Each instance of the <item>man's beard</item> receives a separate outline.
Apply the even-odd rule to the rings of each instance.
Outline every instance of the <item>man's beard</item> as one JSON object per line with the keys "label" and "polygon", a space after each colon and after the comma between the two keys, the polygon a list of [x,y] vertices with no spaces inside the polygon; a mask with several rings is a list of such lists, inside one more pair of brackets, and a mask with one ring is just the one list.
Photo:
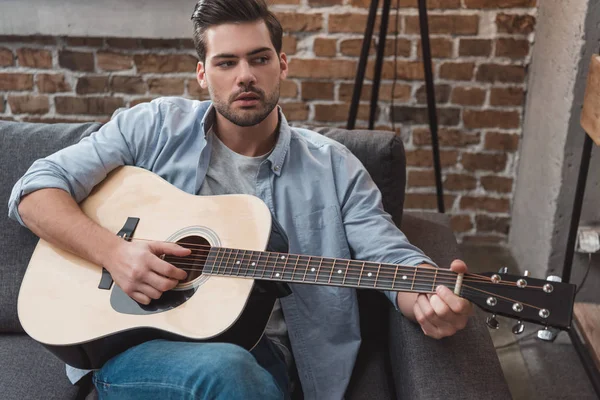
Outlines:
{"label": "man's beard", "polygon": [[[243,88],[232,96],[226,101],[217,98],[213,92],[211,86],[208,87],[210,96],[214,107],[219,113],[232,123],[241,127],[248,127],[256,125],[263,121],[272,111],[277,106],[279,99],[279,91],[280,87],[278,83],[276,88],[272,92],[267,95],[260,89],[252,87]],[[251,109],[239,110],[234,110],[231,106],[239,95],[245,92],[251,92],[259,96],[259,104]]]}

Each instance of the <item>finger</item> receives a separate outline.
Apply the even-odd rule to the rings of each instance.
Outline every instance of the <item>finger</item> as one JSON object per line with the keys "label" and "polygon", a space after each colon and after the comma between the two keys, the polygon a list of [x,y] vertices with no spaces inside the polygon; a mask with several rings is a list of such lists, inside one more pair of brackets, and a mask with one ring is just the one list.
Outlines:
{"label": "finger", "polygon": [[436,288],[436,293],[447,306],[451,309],[453,313],[460,315],[469,315],[472,310],[472,304],[467,300],[456,295],[448,288],[441,285]]}
{"label": "finger", "polygon": [[428,300],[435,313],[442,321],[449,323],[458,317],[439,295],[434,295]]}
{"label": "finger", "polygon": [[162,291],[158,290],[150,285],[148,284],[142,283],[139,288],[138,291],[151,299],[159,299],[162,295]]}
{"label": "finger", "polygon": [[151,270],[165,277],[176,280],[184,280],[187,276],[187,272],[174,266],[171,264],[157,257],[153,257],[151,261],[150,266]]}
{"label": "finger", "polygon": [[144,278],[143,283],[144,283],[161,292],[161,293],[172,289],[178,284],[178,280],[168,278],[158,274],[154,272],[149,272],[151,273],[146,274]]}
{"label": "finger", "polygon": [[143,293],[139,292],[136,291],[131,294],[131,298],[139,303],[144,305],[148,305],[149,304],[151,300],[148,296]]}
{"label": "finger", "polygon": [[461,260],[455,259],[451,264],[450,268],[453,272],[460,273],[467,273],[468,271],[467,265]]}
{"label": "finger", "polygon": [[430,303],[430,300],[424,295],[419,295],[416,304],[418,305],[424,316],[434,327],[439,328],[441,324],[440,318],[438,317]]}
{"label": "finger", "polygon": [[415,316],[415,318],[421,327],[422,331],[428,336],[434,336],[437,332],[437,328],[430,323],[424,315],[422,311],[417,303],[415,303],[413,311]]}
{"label": "finger", "polygon": [[191,250],[187,248],[181,246],[175,243],[164,242],[160,242],[150,242],[150,248],[153,253],[157,255],[162,255],[162,254],[178,256],[183,257],[191,254]]}

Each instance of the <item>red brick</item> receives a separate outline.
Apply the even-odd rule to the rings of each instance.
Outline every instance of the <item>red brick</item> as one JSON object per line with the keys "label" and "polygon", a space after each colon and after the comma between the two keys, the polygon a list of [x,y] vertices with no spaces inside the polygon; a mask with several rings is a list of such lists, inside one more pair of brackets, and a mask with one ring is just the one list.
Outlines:
{"label": "red brick", "polygon": [[[480,142],[480,133],[474,134],[460,131],[462,130],[442,128],[438,130],[438,137],[439,145],[443,147],[464,147],[481,143]],[[427,128],[415,128],[413,131],[413,143],[417,146],[428,146],[432,144],[430,130]]]}
{"label": "red brick", "polygon": [[83,71],[90,72],[94,71],[94,54],[87,52],[77,52],[65,50],[61,50],[59,53],[59,63],[60,67],[69,69],[75,71]]}
{"label": "red brick", "polygon": [[[411,53],[412,43],[409,39],[399,39],[396,41],[393,39],[388,39],[385,46],[384,51],[384,57],[393,56],[395,54],[399,57],[410,57]],[[394,45],[396,42],[396,54],[394,51]]]}
{"label": "red brick", "polygon": [[485,137],[485,143],[484,148],[488,150],[495,150],[509,152],[513,152],[517,151],[519,143],[519,135],[515,134],[508,134],[496,132],[488,132]]}
{"label": "red brick", "polygon": [[[346,39],[341,41],[340,46],[340,51],[343,55],[350,56],[356,56],[356,57],[360,56],[361,51],[363,43],[363,39]],[[375,41],[372,41],[369,48],[369,54],[371,55],[375,54]]]}
{"label": "red brick", "polygon": [[272,0],[268,2],[270,3],[268,4],[275,5],[298,5],[300,4],[300,0]]}
{"label": "red brick", "polygon": [[[407,166],[416,167],[433,167],[433,160],[432,151],[428,149],[418,149],[414,150],[406,151],[406,162]],[[440,153],[440,162],[442,166],[446,167],[455,166],[457,162],[458,158],[458,151],[452,150],[441,150]]]}
{"label": "red brick", "polygon": [[179,39],[141,39],[140,44],[142,48],[151,49],[175,49],[179,48],[180,44]]}
{"label": "red brick", "polygon": [[[332,122],[345,121],[349,118],[348,117],[350,105],[347,103],[342,104],[315,104],[315,112],[314,121]],[[362,120],[368,120],[369,116],[369,105],[359,105],[357,116],[357,119]]]}
{"label": "red brick", "polygon": [[321,38],[316,38],[314,42],[314,51],[316,56],[323,57],[334,57],[336,54],[336,45],[337,39]]}
{"label": "red brick", "polygon": [[[453,54],[453,41],[445,38],[438,38],[434,37],[430,39],[430,47],[432,58],[451,58]],[[420,39],[417,44],[417,57],[422,59],[422,44]]]}
{"label": "red brick", "polygon": [[24,91],[33,89],[33,75],[29,74],[17,73],[0,73],[0,90],[5,91]]}
{"label": "red brick", "polygon": [[515,129],[520,127],[520,117],[519,112],[515,111],[479,110],[470,110],[468,109],[463,111],[463,120],[465,127],[469,129],[486,128],[492,128]]}
{"label": "red brick", "polygon": [[[407,209],[437,209],[437,197],[435,194],[421,193],[407,193],[405,197],[404,208]],[[446,194],[444,196],[444,204],[446,209],[451,209],[456,197],[457,196]]]}
{"label": "red brick", "polygon": [[522,59],[526,57],[529,53],[530,45],[528,40],[523,39],[501,38],[496,41],[496,46],[495,57],[505,57],[513,59]]}
{"label": "red brick", "polygon": [[0,48],[0,67],[3,67],[14,66],[14,58],[13,54],[11,50],[6,48]]}
{"label": "red brick", "polygon": [[139,49],[140,45],[139,39],[133,38],[107,38],[106,41],[107,45],[114,48],[125,49]]}
{"label": "red brick", "polygon": [[507,82],[522,83],[525,79],[525,69],[523,66],[515,65],[483,64],[479,66],[476,77],[477,81],[490,82]]}
{"label": "red brick", "polygon": [[334,82],[323,82],[305,81],[307,82],[302,82],[301,87],[302,99],[305,100],[322,99],[329,100],[333,100],[334,96]]}
{"label": "red brick", "polygon": [[[443,15],[429,15],[429,28],[430,34],[442,34],[465,35],[477,35],[479,26],[479,15],[457,15],[445,14]],[[420,32],[418,16],[405,16],[405,32],[409,34],[419,34]]]}
{"label": "red brick", "polygon": [[44,45],[56,45],[56,37],[51,36],[35,35],[30,36],[12,35],[0,35],[0,43],[28,43],[28,44],[32,43]]}
{"label": "red brick", "polygon": [[106,115],[111,115],[117,108],[124,107],[125,104],[122,98],[116,97],[87,97],[83,98],[79,97],[63,96],[57,96],[55,99],[56,112],[59,114],[63,114]]}
{"label": "red brick", "polygon": [[[427,3],[427,9],[447,9],[460,8],[460,0],[428,0]],[[399,0],[399,4],[400,8],[416,8],[418,4],[417,1],[419,0]],[[350,0],[350,4],[355,7],[368,8],[370,4],[370,0]],[[396,1],[392,1],[391,6],[393,9],[396,5]]]}
{"label": "red brick", "polygon": [[[342,14],[329,14],[328,27],[329,33],[357,33],[364,34],[364,30],[367,22],[367,14],[347,13]],[[396,25],[395,14],[391,13],[389,17],[388,26],[390,33]],[[377,16],[374,26],[374,31],[378,33],[381,21],[380,16]]]}
{"label": "red brick", "polygon": [[309,113],[308,105],[304,102],[293,102],[289,103],[281,103],[282,110],[288,121],[304,121],[308,119],[308,111]]}
{"label": "red brick", "polygon": [[323,18],[322,14],[306,14],[293,12],[295,13],[274,13],[281,24],[284,32],[315,32],[321,30],[323,23]]}
{"label": "red brick", "polygon": [[84,37],[65,37],[64,39],[67,46],[80,47],[102,47],[104,43],[104,38]]}
{"label": "red brick", "polygon": [[481,197],[463,196],[460,202],[460,208],[464,210],[482,210],[494,213],[508,213],[510,204],[508,199],[501,198]]}
{"label": "red brick", "polygon": [[34,49],[26,48],[21,48],[17,50],[17,58],[20,66],[25,67],[43,69],[48,69],[52,68],[52,53],[47,50]]}
{"label": "red brick", "polygon": [[13,114],[46,114],[49,110],[49,102],[47,96],[25,95],[23,96],[8,96],[8,103],[10,107]]}
{"label": "red brick", "polygon": [[325,7],[330,6],[341,5],[343,2],[343,0],[308,0],[308,2],[309,6],[314,7]]}
{"label": "red brick", "polygon": [[504,154],[470,153],[463,153],[461,163],[467,171],[476,171],[481,170],[499,172],[505,170],[507,159],[507,154]]}
{"label": "red brick", "polygon": [[38,89],[40,93],[46,93],[67,92],[72,90],[71,86],[65,79],[65,74],[37,74],[37,83]]}
{"label": "red brick", "polygon": [[494,192],[507,193],[511,193],[513,186],[513,179],[504,177],[492,176],[481,176],[481,181],[482,185],[486,191]]}
{"label": "red brick", "polygon": [[[402,106],[395,106],[391,108],[391,119],[396,122],[419,124],[427,124],[429,121],[428,111],[426,107]],[[456,108],[451,108],[443,107],[437,109],[438,122],[440,126],[455,126],[459,124],[460,120],[460,109]]]}
{"label": "red brick", "polygon": [[521,15],[505,14],[501,13],[496,16],[496,23],[498,32],[502,33],[517,34],[527,35],[533,32],[535,27],[536,22],[536,18],[531,15]]}
{"label": "red brick", "polygon": [[[448,102],[450,95],[451,90],[451,86],[446,84],[439,84],[435,86],[435,96],[437,104],[443,104]],[[427,104],[427,99],[426,84],[422,84],[417,90],[415,94],[416,99],[418,104]]]}
{"label": "red brick", "polygon": [[184,79],[178,78],[153,78],[148,80],[149,92],[154,94],[171,95],[179,95],[183,94],[184,90]]}
{"label": "red brick", "polygon": [[298,96],[298,87],[296,83],[290,80],[283,80],[280,85],[280,96],[283,98],[294,98]]}
{"label": "red brick", "polygon": [[492,40],[484,39],[461,39],[459,47],[459,56],[468,56],[487,57],[491,54],[492,44]]}
{"label": "red brick", "polygon": [[133,60],[132,56],[114,52],[108,51],[98,51],[96,55],[97,57],[97,62],[99,69],[107,71],[115,71],[128,70],[133,67]]}
{"label": "red brick", "polygon": [[90,122],[90,118],[66,118],[44,117],[23,117],[22,120],[23,122],[40,123],[50,124],[63,123],[75,123]]}
{"label": "red brick", "polygon": [[445,180],[443,185],[445,190],[458,191],[471,190],[475,189],[477,185],[477,181],[475,177],[470,175],[464,174],[448,174]]}
{"label": "red brick", "polygon": [[[411,97],[411,93],[412,89],[411,85],[406,84],[396,83],[394,90],[394,100],[397,102],[407,102]],[[355,84],[347,83],[341,83],[339,90],[339,100],[344,101],[351,101]],[[390,101],[392,96],[392,84],[381,84],[379,92],[379,99],[385,101]],[[368,84],[363,84],[360,99],[362,101],[370,101],[372,90],[372,85]]]}
{"label": "red brick", "polygon": [[451,98],[451,102],[455,104],[463,105],[476,106],[481,105],[484,103],[486,95],[486,90],[484,89],[473,87],[462,87],[458,86],[453,89]]}
{"label": "red brick", "polygon": [[78,79],[76,87],[76,93],[80,94],[101,93],[108,92],[108,76],[83,76]]}
{"label": "red brick", "polygon": [[[420,81],[424,79],[424,65],[422,62],[408,61],[402,61],[398,60],[396,63],[396,78],[402,80],[418,80]],[[386,61],[382,64],[381,75],[381,79],[394,79],[394,62],[390,61]],[[366,74],[367,79],[373,79],[374,75],[374,69],[375,65],[372,61],[367,64]]]}
{"label": "red brick", "polygon": [[477,215],[476,218],[477,232],[496,232],[504,234],[509,234],[510,220],[508,217],[493,217],[485,215]]}
{"label": "red brick", "polygon": [[441,65],[439,74],[440,78],[444,79],[462,81],[470,81],[473,77],[473,72],[475,68],[475,64],[471,62],[459,63],[452,63],[448,62]]}
{"label": "red brick", "polygon": [[430,169],[428,170],[412,170],[408,171],[408,178],[407,183],[408,187],[435,187],[435,179],[434,170]]}
{"label": "red brick", "polygon": [[188,94],[194,98],[198,98],[203,95],[205,94],[203,89],[198,84],[197,80],[193,79],[189,79],[187,82],[187,90]]}
{"label": "red brick", "polygon": [[145,94],[148,90],[148,85],[146,84],[141,76],[127,76],[117,75],[113,76],[110,82],[110,89],[112,92],[132,94]]}
{"label": "red brick", "polygon": [[453,215],[450,222],[453,231],[457,233],[462,233],[470,231],[473,229],[474,225],[469,215]]}
{"label": "red brick", "polygon": [[287,55],[292,55],[296,53],[297,49],[297,39],[293,36],[285,35],[287,36],[283,36],[282,41],[282,52],[286,54]]}
{"label": "red brick", "polygon": [[485,9],[508,8],[528,8],[536,6],[536,0],[464,0],[465,7],[468,8]]}
{"label": "red brick", "polygon": [[525,93],[523,88],[517,87],[508,87],[506,88],[492,88],[490,96],[490,104],[496,106],[522,106],[524,102],[525,98]]}
{"label": "red brick", "polygon": [[172,54],[168,55],[150,54],[139,54],[134,56],[134,61],[137,67],[138,73],[165,73],[186,72],[191,73],[195,72],[198,60],[193,56],[185,54]]}
{"label": "red brick", "polygon": [[5,103],[4,96],[0,96],[0,113],[3,113],[5,108]]}
{"label": "red brick", "polygon": [[302,59],[293,59],[289,65],[289,78],[301,78],[346,79],[355,78],[357,61],[343,60]]}

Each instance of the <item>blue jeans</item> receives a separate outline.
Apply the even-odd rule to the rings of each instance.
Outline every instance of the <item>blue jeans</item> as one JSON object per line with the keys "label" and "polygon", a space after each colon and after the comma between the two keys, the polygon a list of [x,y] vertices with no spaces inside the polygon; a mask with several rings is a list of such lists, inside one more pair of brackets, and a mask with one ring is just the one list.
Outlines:
{"label": "blue jeans", "polygon": [[287,370],[281,354],[267,338],[263,337],[257,346],[250,352],[236,345],[225,343],[200,343],[153,340],[134,347],[112,358],[99,370],[94,372],[93,381],[101,399],[179,399],[259,399],[264,400],[289,398]]}

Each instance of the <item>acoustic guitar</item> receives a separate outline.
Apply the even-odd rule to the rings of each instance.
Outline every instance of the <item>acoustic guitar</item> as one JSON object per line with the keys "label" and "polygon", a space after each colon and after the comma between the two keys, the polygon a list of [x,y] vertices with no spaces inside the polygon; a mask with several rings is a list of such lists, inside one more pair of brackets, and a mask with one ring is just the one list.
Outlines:
{"label": "acoustic guitar", "polygon": [[186,341],[227,341],[251,349],[262,336],[278,293],[289,283],[297,283],[412,292],[433,293],[438,285],[445,285],[458,295],[491,313],[567,330],[571,324],[575,285],[499,273],[459,274],[448,270],[323,257],[288,253],[286,238],[265,204],[257,197],[246,195],[198,196],[181,191],[155,174],[136,167],[120,167],[113,171],[80,205],[85,214],[100,225],[119,234],[125,240],[146,240],[175,242],[193,251],[186,257],[163,256],[165,260],[188,272],[187,279],[148,305],[139,304],[126,295],[113,281],[106,270],[42,240],[36,246],[21,286],[18,302],[18,315],[26,333],[71,366],[87,369],[100,368],[107,360],[133,346],[157,338]]}

